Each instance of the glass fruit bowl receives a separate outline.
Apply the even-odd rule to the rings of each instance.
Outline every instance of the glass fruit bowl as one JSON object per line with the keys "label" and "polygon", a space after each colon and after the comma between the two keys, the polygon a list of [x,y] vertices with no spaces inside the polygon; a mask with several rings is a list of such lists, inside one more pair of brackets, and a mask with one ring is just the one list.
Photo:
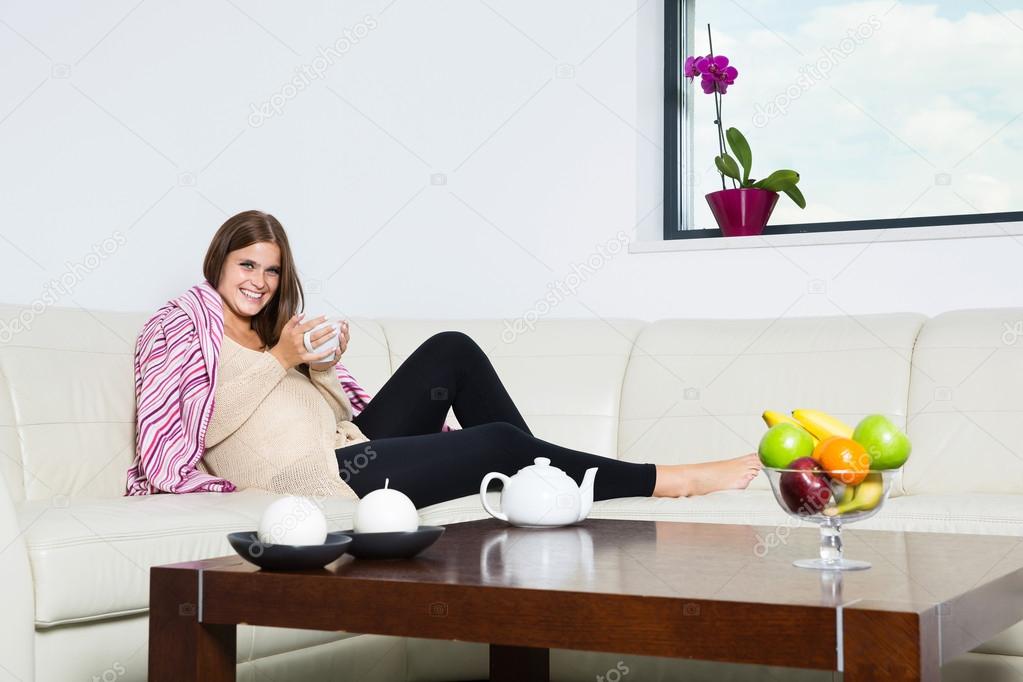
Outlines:
{"label": "glass fruit bowl", "polygon": [[836,470],[826,473],[819,468],[799,460],[794,468],[782,468],[764,467],[776,499],[781,508],[794,518],[818,524],[821,532],[819,558],[795,560],[794,564],[799,567],[823,570],[860,570],[870,568],[870,562],[843,558],[842,525],[868,518],[880,511],[888,497],[892,482],[899,469],[871,471]]}

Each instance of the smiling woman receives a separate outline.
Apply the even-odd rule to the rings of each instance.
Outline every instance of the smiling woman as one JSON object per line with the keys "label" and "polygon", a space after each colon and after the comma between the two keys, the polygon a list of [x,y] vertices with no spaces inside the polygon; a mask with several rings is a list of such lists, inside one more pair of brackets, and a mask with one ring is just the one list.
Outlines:
{"label": "smiling woman", "polygon": [[258,211],[245,211],[234,216],[224,223],[214,236],[203,262],[203,273],[207,281],[217,290],[222,300],[225,332],[246,347],[259,349],[276,343],[280,330],[278,322],[291,316],[293,311],[299,310],[303,295],[302,286],[295,270],[292,253],[284,228],[274,216]]}
{"label": "smiling woman", "polygon": [[[140,332],[135,355],[137,419],[136,456],[128,473],[126,494],[226,492],[249,487],[279,494],[360,497],[391,480],[420,507],[477,493],[484,476],[493,470],[510,475],[542,456],[580,483],[590,468],[600,468],[594,487],[594,500],[634,496],[685,496],[746,487],[761,468],[756,454],[697,464],[663,465],[623,461],[563,447],[535,437],[482,349],[465,333],[445,330],[426,339],[395,371],[372,400],[339,361],[348,344],[348,326],[315,328],[325,319],[302,320],[303,292],[283,226],[270,214],[250,210],[230,218],[215,234],[204,259],[204,281],[157,311]],[[311,331],[310,347],[322,348],[327,336],[338,334],[338,345],[325,356],[306,350],[304,336]],[[451,410],[463,428],[451,429],[444,422]]]}

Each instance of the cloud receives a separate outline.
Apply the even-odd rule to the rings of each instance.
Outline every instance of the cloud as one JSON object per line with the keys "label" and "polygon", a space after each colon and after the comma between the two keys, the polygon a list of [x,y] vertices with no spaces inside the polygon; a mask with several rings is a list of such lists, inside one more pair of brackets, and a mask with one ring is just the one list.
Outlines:
{"label": "cloud", "polygon": [[[741,74],[724,99],[723,121],[744,131],[753,146],[755,177],[785,166],[800,171],[809,206],[803,212],[781,197],[773,223],[1023,210],[1023,179],[1014,171],[1023,142],[1023,110],[1023,90],[1015,86],[1023,67],[1023,8],[996,10],[986,3],[843,2],[821,5],[809,12],[775,1],[742,2],[742,12],[734,2],[698,5],[698,24],[712,23],[717,51],[728,55]],[[697,159],[712,159],[717,147],[711,98],[698,92],[695,127]],[[714,225],[701,194],[721,188],[716,174],[699,174],[696,227]],[[706,35],[697,33],[698,51],[706,51]],[[776,104],[773,115],[765,114],[770,104]]]}

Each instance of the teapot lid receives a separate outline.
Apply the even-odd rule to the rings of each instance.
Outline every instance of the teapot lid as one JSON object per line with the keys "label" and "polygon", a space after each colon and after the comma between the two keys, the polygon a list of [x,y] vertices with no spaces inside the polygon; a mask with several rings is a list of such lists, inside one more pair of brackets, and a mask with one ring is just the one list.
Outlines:
{"label": "teapot lid", "polygon": [[562,470],[550,464],[550,459],[546,457],[535,457],[534,464],[523,468],[524,470],[528,470],[537,475],[544,477],[567,477],[567,474]]}

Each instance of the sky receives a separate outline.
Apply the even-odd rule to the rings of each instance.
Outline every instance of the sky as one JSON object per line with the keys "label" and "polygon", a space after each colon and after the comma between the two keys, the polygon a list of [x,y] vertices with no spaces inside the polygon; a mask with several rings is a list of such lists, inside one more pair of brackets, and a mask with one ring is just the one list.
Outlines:
{"label": "sky", "polygon": [[[707,53],[706,23],[711,23],[715,53],[727,55],[740,74],[723,99],[723,124],[741,129],[753,150],[753,177],[762,177],[779,167],[798,170],[808,207],[802,211],[782,195],[771,224],[1010,211],[1023,211],[1023,174],[1018,173],[1023,147],[1023,0],[928,2],[882,0],[874,2],[747,0],[696,0],[696,54]],[[694,84],[695,204],[694,228],[715,226],[703,195],[722,186],[712,163],[717,151],[712,98]]]}

